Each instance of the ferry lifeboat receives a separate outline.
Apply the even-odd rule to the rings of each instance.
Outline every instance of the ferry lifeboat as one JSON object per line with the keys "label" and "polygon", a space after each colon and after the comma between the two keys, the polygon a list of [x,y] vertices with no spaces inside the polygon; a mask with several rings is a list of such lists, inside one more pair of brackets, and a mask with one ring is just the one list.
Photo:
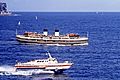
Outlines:
{"label": "ferry lifeboat", "polygon": [[38,69],[48,71],[54,71],[54,73],[63,73],[64,70],[69,69],[72,65],[74,63],[71,63],[67,61],[66,61],[62,63],[58,62],[56,58],[54,58],[49,54],[51,53],[47,53],[49,57],[46,59],[40,59],[31,61],[24,63],[20,63],[20,62],[15,65],[16,70],[27,70],[36,69],[40,70]]}

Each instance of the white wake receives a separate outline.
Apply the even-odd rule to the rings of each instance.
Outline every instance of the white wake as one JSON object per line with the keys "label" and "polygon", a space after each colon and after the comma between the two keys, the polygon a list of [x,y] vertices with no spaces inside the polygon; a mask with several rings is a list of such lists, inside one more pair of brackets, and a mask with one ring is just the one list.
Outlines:
{"label": "white wake", "polygon": [[39,74],[54,74],[54,72],[52,71],[46,71],[37,69],[33,70],[24,70],[26,71],[21,70],[17,71],[15,67],[11,66],[0,66],[0,75],[24,75],[25,76]]}

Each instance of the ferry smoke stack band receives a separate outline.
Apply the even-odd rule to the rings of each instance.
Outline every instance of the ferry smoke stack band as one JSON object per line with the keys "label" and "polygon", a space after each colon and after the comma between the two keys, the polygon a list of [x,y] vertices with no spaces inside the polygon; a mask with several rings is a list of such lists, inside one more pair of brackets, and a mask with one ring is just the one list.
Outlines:
{"label": "ferry smoke stack band", "polygon": [[44,35],[47,36],[48,36],[48,30],[46,29],[44,29],[43,32]]}
{"label": "ferry smoke stack band", "polygon": [[59,30],[56,29],[55,32],[55,36],[59,36]]}

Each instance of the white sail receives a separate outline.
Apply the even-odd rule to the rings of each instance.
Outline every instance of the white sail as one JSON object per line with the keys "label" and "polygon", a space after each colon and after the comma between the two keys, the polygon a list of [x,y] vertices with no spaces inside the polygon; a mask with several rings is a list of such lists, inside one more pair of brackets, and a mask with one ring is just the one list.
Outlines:
{"label": "white sail", "polygon": [[38,19],[37,15],[36,17],[35,15],[36,21]]}
{"label": "white sail", "polygon": [[20,25],[21,24],[19,20],[18,25]]}

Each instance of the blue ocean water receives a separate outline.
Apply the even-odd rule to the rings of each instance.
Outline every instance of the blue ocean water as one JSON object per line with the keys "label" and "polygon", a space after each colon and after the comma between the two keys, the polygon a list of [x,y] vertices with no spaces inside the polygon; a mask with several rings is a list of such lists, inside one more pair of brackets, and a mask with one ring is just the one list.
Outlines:
{"label": "blue ocean water", "polygon": [[[16,60],[20,62],[25,62],[31,60],[42,58],[46,58],[46,54],[45,56],[46,51],[50,51],[51,55],[58,59],[59,61],[63,61],[67,60],[73,62],[74,64],[70,69],[66,70],[63,74],[57,75],[40,75],[24,76],[4,75],[0,75],[0,80],[51,80],[49,79],[58,80],[119,80],[120,78],[120,13],[104,13],[106,12],[100,13],[89,12],[83,13],[49,13],[45,12],[41,13],[33,12],[19,12],[21,13],[15,13],[20,15],[18,16],[0,16],[0,67],[5,66],[13,66],[16,64]],[[42,33],[42,32],[45,27],[49,30],[49,34],[53,34],[55,29],[59,29],[61,34],[73,33],[77,33],[85,37],[87,32],[89,35],[89,45],[87,46],[51,46],[33,45],[29,45],[21,44],[17,42],[15,37],[16,29],[18,29],[18,33],[21,34],[26,31],[32,31]],[[20,26],[17,25],[19,21],[22,22]],[[39,17],[36,21],[35,16]]]}

